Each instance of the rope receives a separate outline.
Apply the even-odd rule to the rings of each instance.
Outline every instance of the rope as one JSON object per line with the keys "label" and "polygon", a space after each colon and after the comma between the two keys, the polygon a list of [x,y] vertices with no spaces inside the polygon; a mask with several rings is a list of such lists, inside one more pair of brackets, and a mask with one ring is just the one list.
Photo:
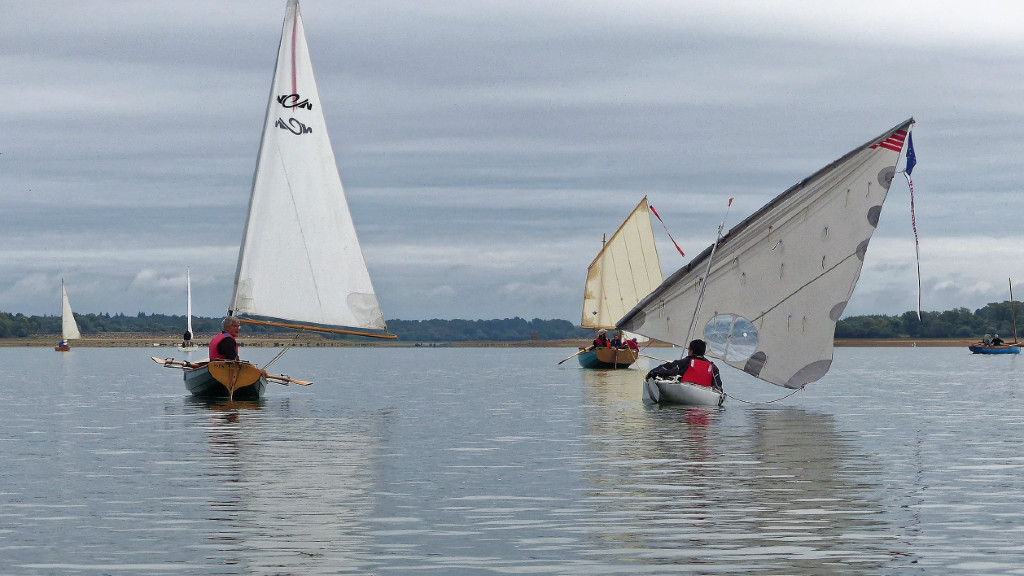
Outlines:
{"label": "rope", "polygon": [[794,394],[803,390],[803,388],[798,388],[793,391],[785,396],[770,401],[764,402],[758,402],[748,401],[735,397],[728,393],[723,393],[728,397],[739,402],[754,405],[762,405],[771,404],[788,398]]}
{"label": "rope", "polygon": [[270,366],[286,353],[289,349],[293,347],[295,343],[298,339],[302,332],[300,331],[295,333],[295,338],[293,338],[292,342],[286,344],[280,352],[266,364],[262,368],[262,370],[266,370]]}

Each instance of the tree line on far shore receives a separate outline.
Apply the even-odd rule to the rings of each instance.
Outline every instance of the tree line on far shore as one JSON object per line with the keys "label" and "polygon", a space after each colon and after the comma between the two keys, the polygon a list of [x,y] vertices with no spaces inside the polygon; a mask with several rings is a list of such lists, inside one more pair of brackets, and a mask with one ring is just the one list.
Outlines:
{"label": "tree line on far shore", "polygon": [[[1015,310],[1022,309],[1018,301],[1012,308],[1009,300],[1001,303],[992,303],[974,311],[962,308],[941,312],[923,312],[919,321],[916,312],[909,311],[897,316],[877,315],[853,316],[839,320],[834,336],[845,339],[942,338],[977,338],[986,333],[999,333],[1005,340],[1014,336]],[[388,320],[388,329],[402,341],[425,342],[505,341],[591,339],[593,331],[579,327],[566,320],[528,320],[516,317],[490,320]],[[113,333],[183,334],[187,319],[182,315],[145,314],[141,312],[134,316],[119,314],[74,314],[82,335]],[[40,335],[60,335],[62,319],[58,316],[31,316],[0,312],[0,338],[13,338]],[[221,318],[192,317],[193,330],[197,337],[215,334],[220,330]],[[280,333],[281,329],[247,324],[245,332],[253,334]],[[332,336],[339,339],[360,339],[352,336]]]}

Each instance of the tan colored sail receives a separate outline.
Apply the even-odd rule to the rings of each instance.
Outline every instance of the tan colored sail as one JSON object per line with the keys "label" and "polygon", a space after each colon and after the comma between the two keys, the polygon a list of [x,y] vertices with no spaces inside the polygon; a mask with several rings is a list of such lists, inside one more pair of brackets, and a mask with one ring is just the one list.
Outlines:
{"label": "tan colored sail", "polygon": [[645,196],[619,228],[605,244],[588,269],[588,276],[586,281],[581,324],[584,328],[611,329],[620,318],[663,281],[662,274],[653,232],[647,200]]}

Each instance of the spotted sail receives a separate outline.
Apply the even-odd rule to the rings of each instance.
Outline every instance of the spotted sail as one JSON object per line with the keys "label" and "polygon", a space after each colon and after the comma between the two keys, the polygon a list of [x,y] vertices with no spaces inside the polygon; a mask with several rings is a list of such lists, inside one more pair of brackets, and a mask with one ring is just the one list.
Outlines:
{"label": "spotted sail", "polygon": [[662,274],[654,237],[647,198],[644,197],[609,240],[605,242],[600,252],[589,266],[582,312],[582,328],[611,329],[615,327],[615,322],[662,282]]}
{"label": "spotted sail", "polygon": [[344,331],[354,330],[362,335],[390,337],[360,247],[327,132],[297,0],[289,0],[287,8],[250,201],[246,225],[238,261],[230,313],[245,317]]}
{"label": "spotted sail", "polygon": [[[717,242],[669,277],[617,323],[619,328],[682,346],[697,337],[707,340],[709,354],[764,381],[795,390],[826,375],[832,361],[835,328],[856,286],[871,236],[874,232],[906,138],[914,123],[912,118],[849,153],[786,191],[730,230]],[[700,294],[705,274],[708,278],[702,301]]]}

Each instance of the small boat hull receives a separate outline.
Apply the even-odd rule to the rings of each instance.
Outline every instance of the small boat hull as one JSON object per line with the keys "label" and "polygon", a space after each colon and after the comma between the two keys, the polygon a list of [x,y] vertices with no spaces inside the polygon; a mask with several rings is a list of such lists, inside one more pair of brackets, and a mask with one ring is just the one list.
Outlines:
{"label": "small boat hull", "polygon": [[214,361],[184,370],[184,381],[187,389],[194,397],[205,398],[230,398],[236,400],[259,400],[263,395],[266,388],[266,380],[259,369],[254,365],[244,362],[222,361]]}
{"label": "small boat hull", "polygon": [[1020,354],[1020,345],[1002,345],[996,346],[990,345],[978,344],[976,345],[970,345],[969,350],[975,354]]}
{"label": "small boat hull", "polygon": [[54,350],[57,351],[70,351],[70,346],[67,344],[57,344],[59,345],[55,345]]}
{"label": "small boat hull", "polygon": [[177,349],[182,352],[194,352],[198,350],[199,348],[198,346],[193,344],[194,345],[186,346],[178,346]]}
{"label": "small boat hull", "polygon": [[725,394],[710,387],[680,381],[676,379],[650,378],[644,381],[643,400],[646,403],[670,404],[700,406],[721,406],[724,402]]}
{"label": "small boat hull", "polygon": [[591,369],[618,369],[629,368],[637,359],[639,355],[639,351],[628,348],[621,349],[605,348],[597,348],[577,355],[578,360],[581,367]]}

